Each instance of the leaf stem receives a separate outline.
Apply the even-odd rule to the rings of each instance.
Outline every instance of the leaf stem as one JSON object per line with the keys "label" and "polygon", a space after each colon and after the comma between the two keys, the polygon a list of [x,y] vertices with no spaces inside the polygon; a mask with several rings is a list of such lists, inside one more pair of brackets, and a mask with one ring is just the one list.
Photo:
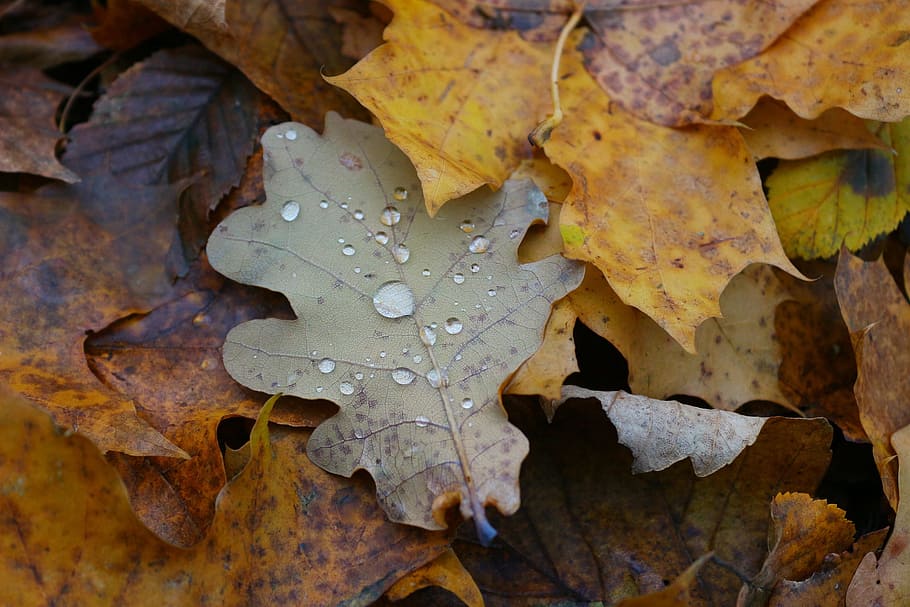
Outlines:
{"label": "leaf stem", "polygon": [[548,140],[553,129],[563,121],[563,113],[561,108],[558,84],[560,63],[566,41],[570,32],[577,24],[583,14],[587,0],[582,0],[575,9],[562,29],[556,44],[550,75],[551,83],[551,94],[553,102],[553,113],[546,119],[537,125],[528,137],[531,144],[540,147]]}

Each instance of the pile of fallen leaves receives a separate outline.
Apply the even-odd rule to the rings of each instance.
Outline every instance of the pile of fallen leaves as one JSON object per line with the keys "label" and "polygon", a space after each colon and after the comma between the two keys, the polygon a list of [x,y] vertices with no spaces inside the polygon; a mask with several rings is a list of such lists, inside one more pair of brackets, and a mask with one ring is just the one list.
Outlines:
{"label": "pile of fallen leaves", "polygon": [[910,197],[910,2],[795,1],[778,3],[531,0],[204,0],[0,1],[0,404],[1,604],[590,605],[900,605],[910,603],[910,323],[907,213]]}

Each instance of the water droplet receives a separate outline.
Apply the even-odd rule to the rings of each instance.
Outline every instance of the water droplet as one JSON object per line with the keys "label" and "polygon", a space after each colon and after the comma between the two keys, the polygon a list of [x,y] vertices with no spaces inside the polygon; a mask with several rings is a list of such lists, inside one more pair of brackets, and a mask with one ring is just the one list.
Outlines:
{"label": "water droplet", "polygon": [[419,427],[424,427],[428,426],[429,422],[428,418],[422,415],[418,415],[415,419],[415,424]]}
{"label": "water droplet", "polygon": [[353,268],[354,273],[358,274],[361,273],[362,270],[361,269],[359,266]]}
{"label": "water droplet", "polygon": [[484,253],[488,250],[490,242],[486,237],[482,236],[475,236],[472,240],[468,247],[470,252],[475,253]]}
{"label": "water droplet", "polygon": [[342,253],[346,256],[353,256],[355,253],[355,249],[352,245],[348,244],[342,248]]}
{"label": "water droplet", "polygon": [[344,202],[340,204],[340,206],[341,208],[347,210],[349,206],[348,203]]}
{"label": "water droplet", "polygon": [[431,271],[428,269],[426,268],[422,270],[421,274],[426,277],[430,276],[431,275]]}
{"label": "water droplet", "polygon": [[311,357],[314,357],[318,356],[319,352],[316,350],[314,350],[310,352]]}
{"label": "water droplet", "polygon": [[480,268],[481,267],[477,264],[475,263],[470,266],[470,270],[472,273],[476,273],[479,272]]}
{"label": "water droplet", "polygon": [[388,242],[389,238],[387,234],[382,231],[378,231],[374,237],[377,243],[384,245]]}
{"label": "water droplet", "polygon": [[392,255],[396,262],[400,264],[407,262],[410,256],[410,251],[404,243],[393,246],[392,251]]}
{"label": "water droplet", "polygon": [[410,369],[403,367],[398,367],[391,372],[392,379],[399,385],[407,385],[412,383],[416,376],[415,372]]}
{"label": "water droplet", "polygon": [[358,209],[354,211],[353,215],[356,220],[363,220],[364,218],[364,213],[363,211]]}
{"label": "water droplet", "polygon": [[384,225],[389,226],[393,226],[399,223],[401,215],[397,208],[393,206],[389,206],[382,210],[380,217],[380,222]]}
{"label": "water droplet", "polygon": [[489,289],[487,292],[488,296],[492,297],[496,296],[497,292],[496,289]]}
{"label": "water droplet", "polygon": [[362,380],[364,376],[363,373],[358,371],[359,372],[355,372],[354,377],[358,380]]}
{"label": "water droplet", "polygon": [[463,357],[462,354],[458,353],[460,354],[456,354],[454,358],[455,361],[461,361]]}
{"label": "water droplet", "polygon": [[298,217],[300,210],[300,206],[298,202],[293,200],[288,200],[290,201],[285,202],[281,210],[281,215],[284,220],[289,222],[294,220]]}
{"label": "water droplet", "polygon": [[429,326],[431,327],[429,328],[436,330],[434,329],[438,328],[438,324],[435,322],[431,322]]}
{"label": "water droplet", "polygon": [[380,351],[379,353],[379,357],[381,358],[385,358],[387,355],[386,351]]}
{"label": "water droplet", "polygon": [[407,199],[409,194],[408,190],[403,187],[397,187],[393,193],[393,197],[398,201],[403,201]]}
{"label": "water droplet", "polygon": [[412,357],[413,363],[417,364],[421,363],[423,359],[421,355],[417,354]]}
{"label": "water droplet", "polygon": [[460,333],[463,329],[463,323],[458,318],[452,317],[445,320],[445,330],[448,334],[455,335]]}
{"label": "water droplet", "polygon": [[364,437],[364,431],[359,428],[358,428],[354,430],[354,434],[355,438],[359,439],[363,439]]}
{"label": "water droplet", "polygon": [[465,282],[465,278],[463,274],[461,273],[455,273],[452,278],[453,278],[453,282],[457,284],[462,284]]}
{"label": "water droplet", "polygon": [[329,208],[329,204],[327,200],[321,200],[319,204],[320,208],[325,209]]}
{"label": "water droplet", "polygon": [[519,236],[521,232],[519,229],[514,229],[510,231],[509,236],[510,239],[513,239]]}
{"label": "water droplet", "polygon": [[324,387],[322,386],[318,386],[315,388],[315,392],[317,393],[321,393],[324,391]]}
{"label": "water droplet", "polygon": [[351,395],[354,391],[354,387],[352,383],[345,381],[339,385],[339,390],[342,394],[347,395]]}
{"label": "water droplet", "polygon": [[436,341],[436,334],[434,330],[429,326],[424,326],[420,331],[420,336],[421,340],[425,345],[430,346],[435,345]]}
{"label": "water droplet", "polygon": [[410,315],[414,312],[415,304],[414,294],[406,284],[398,281],[391,281],[383,284],[377,289],[373,297],[373,303],[376,310],[379,314],[387,318],[398,318]]}
{"label": "water droplet", "polygon": [[474,407],[474,402],[470,397],[466,397],[462,400],[461,404],[462,408],[466,409],[470,409]]}
{"label": "water droplet", "polygon": [[324,358],[318,362],[318,368],[321,372],[325,374],[330,373],[335,369],[336,365],[335,361],[328,358]]}
{"label": "water droplet", "polygon": [[297,136],[297,134],[296,130],[291,129],[285,132],[285,137],[289,140],[296,140]]}
{"label": "water droplet", "polygon": [[441,385],[439,373],[436,369],[431,369],[427,374],[427,379],[429,384],[434,388],[438,388]]}
{"label": "water droplet", "polygon": [[469,220],[463,220],[459,226],[460,229],[465,233],[472,233],[475,228],[475,224]]}
{"label": "water droplet", "polygon": [[339,244],[343,244],[345,243],[345,239],[343,238],[338,238],[337,241]]}

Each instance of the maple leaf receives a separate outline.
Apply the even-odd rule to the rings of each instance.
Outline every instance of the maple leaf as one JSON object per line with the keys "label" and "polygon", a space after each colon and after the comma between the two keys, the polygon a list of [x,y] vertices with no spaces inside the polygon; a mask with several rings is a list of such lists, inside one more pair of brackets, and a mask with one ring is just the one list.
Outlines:
{"label": "maple leaf", "polygon": [[769,204],[785,249],[789,255],[808,259],[832,256],[844,242],[849,250],[857,250],[875,237],[894,229],[910,209],[910,172],[907,168],[906,155],[910,153],[910,118],[898,123],[873,123],[868,126],[893,151],[877,150],[853,150],[829,152],[810,159],[780,162],[766,182],[769,192]]}
{"label": "maple leaf", "polygon": [[264,137],[267,204],[237,211],[214,231],[208,246],[208,257],[215,269],[236,280],[284,292],[299,318],[294,321],[263,320],[244,323],[228,334],[224,349],[225,368],[241,383],[256,390],[331,399],[342,407],[339,413],[318,427],[307,447],[311,458],[328,471],[348,475],[361,468],[373,474],[380,502],[393,520],[438,529],[446,507],[460,501],[462,514],[474,518],[481,538],[487,542],[495,533],[486,522],[483,506],[490,502],[507,514],[518,508],[517,474],[528,443],[507,421],[497,391],[511,372],[537,349],[551,303],[581,282],[584,267],[556,256],[519,267],[514,258],[527,224],[546,218],[547,199],[529,183],[508,182],[500,193],[480,192],[451,204],[434,220],[427,215],[413,166],[376,128],[329,114],[323,139],[303,125],[292,123],[270,129]]}

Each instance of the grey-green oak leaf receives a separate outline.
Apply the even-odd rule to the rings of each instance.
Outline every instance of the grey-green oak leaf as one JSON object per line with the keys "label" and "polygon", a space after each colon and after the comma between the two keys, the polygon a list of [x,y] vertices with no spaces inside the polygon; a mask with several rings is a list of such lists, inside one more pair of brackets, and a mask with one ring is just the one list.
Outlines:
{"label": "grey-green oak leaf", "polygon": [[519,266],[516,249],[530,223],[546,219],[547,200],[530,182],[507,182],[499,192],[480,190],[444,206],[434,218],[428,217],[416,172],[404,154],[385,139],[381,129],[329,113],[323,137],[301,124],[287,123],[270,128],[263,137],[266,203],[237,211],[218,226],[208,242],[208,258],[215,269],[235,280],[285,293],[297,316],[297,320],[260,319],[236,326],[225,339],[224,366],[237,381],[259,391],[333,400],[341,410],[315,430],[307,446],[309,457],[326,470],[347,476],[363,468],[375,479],[379,501],[392,520],[431,529],[443,528],[445,508],[460,502],[462,515],[474,518],[480,539],[488,542],[496,533],[486,521],[484,506],[491,504],[507,515],[519,507],[518,472],[529,446],[525,437],[508,420],[498,398],[501,385],[539,346],[552,303],[580,284],[584,265],[556,256]]}

